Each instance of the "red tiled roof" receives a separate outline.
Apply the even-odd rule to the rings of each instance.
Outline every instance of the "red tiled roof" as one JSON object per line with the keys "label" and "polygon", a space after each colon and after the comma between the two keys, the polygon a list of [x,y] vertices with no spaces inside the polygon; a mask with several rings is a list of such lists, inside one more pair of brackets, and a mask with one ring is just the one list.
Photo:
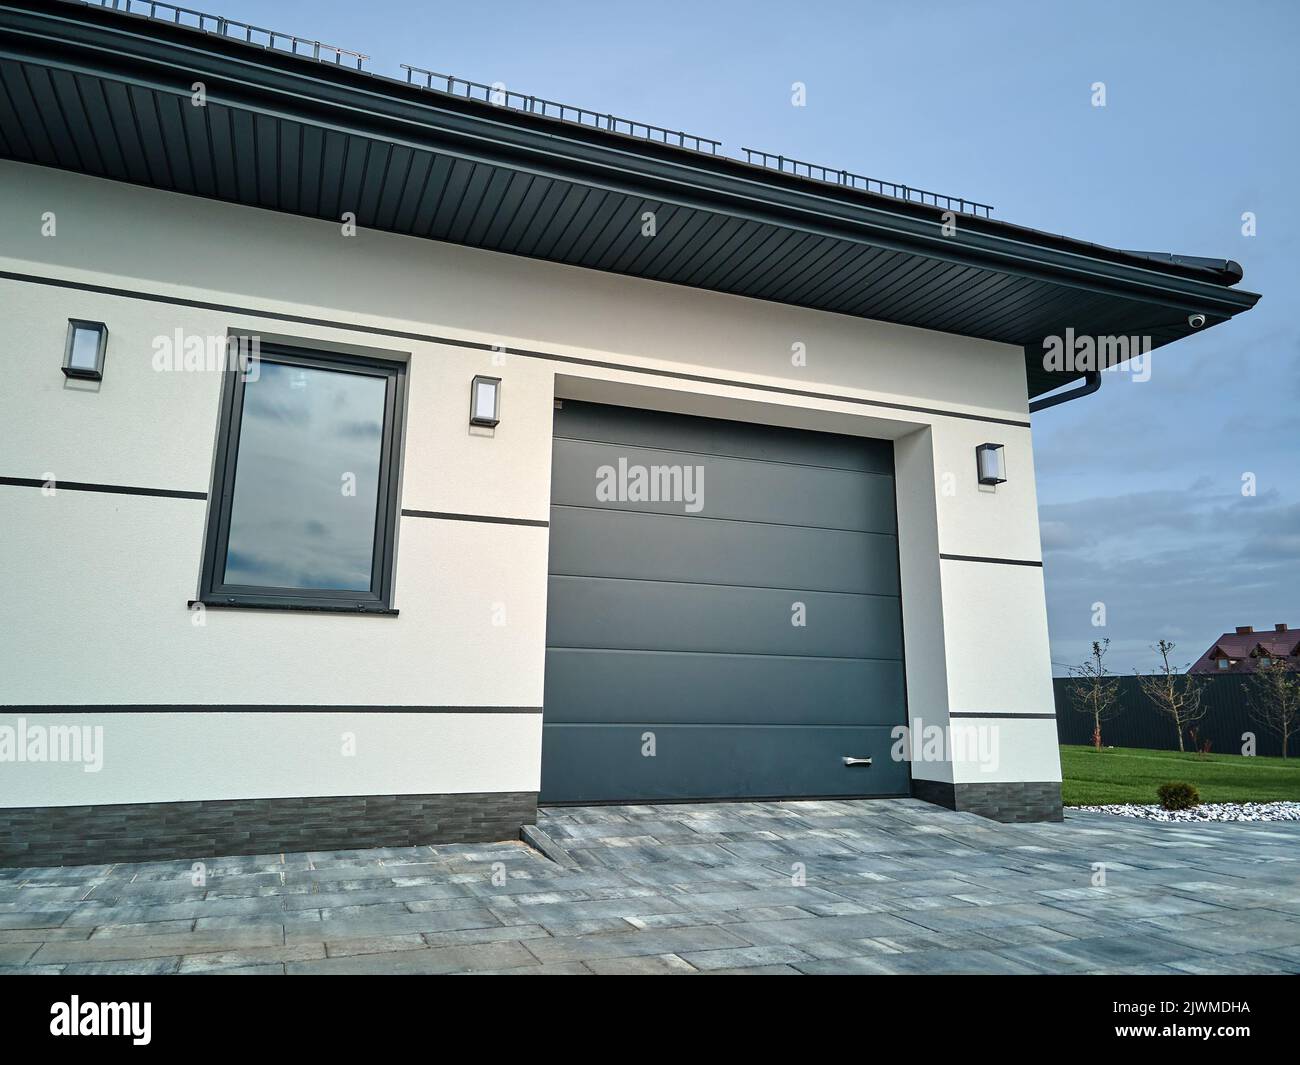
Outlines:
{"label": "red tiled roof", "polygon": [[[1244,633],[1231,632],[1222,634],[1215,642],[1188,670],[1192,673],[1220,673],[1227,672],[1252,673],[1256,671],[1258,656],[1297,660],[1295,664],[1300,667],[1300,629],[1288,628],[1283,631],[1272,630]],[[1234,663],[1226,670],[1219,670],[1216,660],[1221,657],[1228,657]]]}

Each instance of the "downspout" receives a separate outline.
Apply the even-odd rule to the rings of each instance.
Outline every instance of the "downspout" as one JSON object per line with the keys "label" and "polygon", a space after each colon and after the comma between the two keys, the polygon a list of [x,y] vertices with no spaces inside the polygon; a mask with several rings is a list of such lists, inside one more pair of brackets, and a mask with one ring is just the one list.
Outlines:
{"label": "downspout", "polygon": [[1090,370],[1085,372],[1085,378],[1083,386],[1066,392],[1030,402],[1028,409],[1031,414],[1089,395],[1098,391],[1101,386],[1101,372],[1097,370]]}

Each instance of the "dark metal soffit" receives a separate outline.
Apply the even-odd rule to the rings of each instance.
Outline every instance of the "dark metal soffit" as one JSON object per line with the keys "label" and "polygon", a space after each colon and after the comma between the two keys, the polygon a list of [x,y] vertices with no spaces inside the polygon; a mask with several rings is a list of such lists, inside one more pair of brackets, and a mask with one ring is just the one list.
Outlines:
{"label": "dark metal soffit", "polygon": [[[350,209],[361,226],[1018,345],[1026,349],[1027,386],[1032,398],[1082,375],[1044,371],[1040,343],[1051,335],[1150,336],[1152,348],[1194,332],[1188,317],[1203,313],[1208,328],[1252,307],[1259,296],[1229,287],[1242,276],[1236,263],[1109,249],[992,220],[961,216],[955,236],[941,233],[942,210],[712,155],[428,91],[402,82],[197,31],[60,0],[0,1],[0,156],[258,207],[336,220]],[[640,236],[643,212],[656,214],[658,234],[652,241]],[[206,85],[207,107],[189,105],[193,82]]]}

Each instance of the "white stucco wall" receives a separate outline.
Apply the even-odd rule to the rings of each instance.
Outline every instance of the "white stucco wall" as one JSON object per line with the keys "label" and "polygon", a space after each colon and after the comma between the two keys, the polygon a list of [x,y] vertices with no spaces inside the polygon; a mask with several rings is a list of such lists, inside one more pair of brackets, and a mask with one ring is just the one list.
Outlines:
{"label": "white stucco wall", "polygon": [[[158,373],[151,364],[154,337],[175,332],[222,337],[232,330],[403,353],[410,358],[401,508],[535,520],[548,517],[552,406],[556,395],[895,439],[910,713],[943,725],[950,713],[1051,713],[1052,701],[1041,569],[938,559],[939,553],[1036,561],[1040,557],[1029,429],[890,407],[890,403],[1026,422],[1022,351],[1013,347],[379,233],[344,238],[335,225],[0,161],[0,271],[44,280],[0,279],[6,388],[0,393],[0,476],[208,492],[221,379],[213,372]],[[13,723],[24,705],[248,705],[425,707],[541,706],[543,686],[547,529],[405,517],[400,522],[394,617],[209,610],[199,627],[185,606],[198,590],[205,501],[0,486],[0,704],[16,707],[0,723]],[[364,714],[368,755],[393,772],[336,768],[334,714],[257,712],[274,757],[250,759],[241,731],[252,714],[180,712],[114,716],[120,763],[98,799],[50,768],[0,766],[0,806],[209,799],[230,780],[230,797],[537,789],[542,721],[538,714]],[[996,776],[948,763],[913,766],[914,775],[943,780],[1059,780],[1052,721],[999,721],[1003,757]],[[106,321],[110,332],[103,383],[67,382],[59,371],[68,317]],[[469,381],[476,372],[503,378],[502,424],[489,436],[466,425]],[[974,446],[989,439],[1006,445],[1010,481],[991,492],[975,485]],[[435,338],[529,350],[502,357]],[[49,284],[50,280],[125,290],[124,295]],[[55,212],[57,237],[41,236],[44,213]],[[792,344],[805,345],[807,366],[791,365]],[[216,306],[183,306],[141,297],[161,296]]]}

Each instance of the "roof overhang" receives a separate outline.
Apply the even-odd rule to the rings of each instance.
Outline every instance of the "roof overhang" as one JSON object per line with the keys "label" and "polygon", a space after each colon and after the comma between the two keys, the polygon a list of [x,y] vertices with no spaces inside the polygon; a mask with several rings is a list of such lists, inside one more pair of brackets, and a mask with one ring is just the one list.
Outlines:
{"label": "roof overhang", "polygon": [[[1083,376],[1083,370],[1045,370],[1043,341],[1052,336],[1147,338],[1152,349],[1199,330],[1188,319],[1203,314],[1206,329],[1252,307],[1260,296],[1230,287],[1242,277],[1237,263],[1107,248],[984,218],[960,215],[948,236],[941,209],[785,174],[748,163],[520,112],[181,26],[62,0],[0,1],[0,156],[183,193],[332,220],[351,210],[360,226],[1017,345],[1025,349],[1028,396],[1039,396]],[[655,212],[657,236],[646,241],[639,228],[644,211]],[[191,106],[194,82],[203,82],[207,106]]]}

